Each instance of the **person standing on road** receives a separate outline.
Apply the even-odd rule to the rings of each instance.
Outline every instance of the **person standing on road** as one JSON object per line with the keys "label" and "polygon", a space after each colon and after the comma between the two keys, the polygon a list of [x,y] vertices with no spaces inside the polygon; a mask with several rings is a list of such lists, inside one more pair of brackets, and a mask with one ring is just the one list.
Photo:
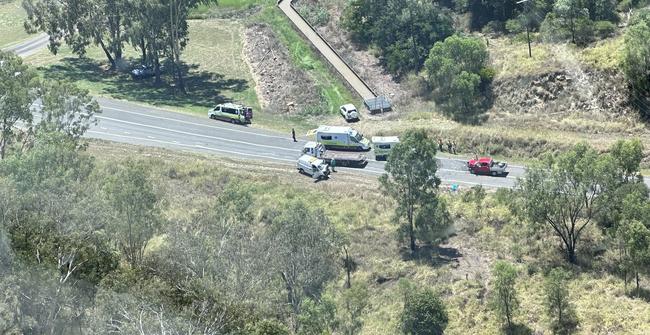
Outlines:
{"label": "person standing on road", "polygon": [[292,135],[292,138],[294,142],[297,142],[295,131],[295,130],[293,127],[291,131]]}
{"label": "person standing on road", "polygon": [[452,151],[452,144],[451,140],[449,140],[448,139],[447,144],[448,151],[451,155]]}
{"label": "person standing on road", "polygon": [[438,138],[438,143],[439,151],[442,152],[443,152],[443,142],[442,138]]}
{"label": "person standing on road", "polygon": [[336,161],[333,157],[330,162],[330,165],[332,172],[336,172],[335,167],[336,169]]}
{"label": "person standing on road", "polygon": [[452,142],[452,146],[453,154],[456,155],[457,153],[457,146],[455,142],[456,141]]}

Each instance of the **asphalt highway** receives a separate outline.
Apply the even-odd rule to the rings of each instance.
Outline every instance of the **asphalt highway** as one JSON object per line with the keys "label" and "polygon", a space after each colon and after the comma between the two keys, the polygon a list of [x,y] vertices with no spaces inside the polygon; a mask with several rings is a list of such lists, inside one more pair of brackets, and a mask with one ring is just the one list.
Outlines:
{"label": "asphalt highway", "polygon": [[[97,98],[103,112],[97,116],[99,122],[86,133],[87,137],[138,145],[158,147],[177,150],[212,154],[236,158],[262,160],[286,163],[288,173],[294,173],[296,160],[300,156],[302,147],[309,138],[299,136],[298,142],[293,142],[290,135],[248,126],[236,125],[209,119],[207,114],[203,117],[182,114],[128,102],[103,98]],[[465,159],[438,157],[438,175],[444,184],[458,184],[466,187],[480,185],[491,188],[511,188],[515,186],[517,178],[524,175],[526,167],[514,165],[508,166],[509,175],[504,177],[478,176],[470,174],[465,167]],[[47,45],[47,36],[41,35],[35,38],[12,46],[11,50],[15,50],[22,58],[32,54]],[[381,175],[384,171],[384,162],[374,161],[372,154],[368,153],[370,160],[366,168],[339,168],[347,171],[369,175]],[[650,185],[650,180],[646,179],[646,183]]]}
{"label": "asphalt highway", "polygon": [[[289,171],[294,172],[296,160],[301,154],[302,147],[310,138],[298,136],[298,142],[293,142],[291,135],[255,128],[251,126],[235,125],[226,122],[212,120],[207,117],[200,117],[172,112],[111,99],[99,98],[98,101],[102,108],[102,113],[97,116],[99,123],[87,132],[88,137],[140,145],[160,147],[178,150],[215,154],[238,158],[265,160],[286,163]],[[456,183],[464,186],[481,184],[487,187],[513,187],[517,177],[523,175],[524,171],[523,167],[514,166],[510,168],[510,174],[506,177],[475,176],[466,171],[464,160],[444,158],[440,157],[439,162],[439,177],[447,184]],[[373,175],[383,174],[385,163],[371,159],[365,168],[338,168],[347,171]],[[373,154],[367,153],[370,159]]]}

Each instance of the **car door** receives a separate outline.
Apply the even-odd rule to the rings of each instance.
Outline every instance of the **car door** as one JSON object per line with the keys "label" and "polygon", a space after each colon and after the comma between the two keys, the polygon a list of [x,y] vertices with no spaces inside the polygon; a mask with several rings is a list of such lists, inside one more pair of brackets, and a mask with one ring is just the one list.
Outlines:
{"label": "car door", "polygon": [[490,172],[490,168],[488,163],[483,162],[479,164],[478,173],[481,174],[489,174]]}

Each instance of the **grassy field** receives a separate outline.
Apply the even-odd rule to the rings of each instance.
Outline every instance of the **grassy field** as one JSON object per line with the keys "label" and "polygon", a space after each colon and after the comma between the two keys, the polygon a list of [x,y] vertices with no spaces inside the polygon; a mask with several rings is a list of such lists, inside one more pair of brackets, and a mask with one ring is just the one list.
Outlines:
{"label": "grassy field", "polygon": [[23,23],[26,16],[25,12],[21,5],[21,0],[16,1],[0,2],[0,47],[4,48],[5,47],[28,38],[29,36],[25,31]]}
{"label": "grassy field", "polygon": [[[73,81],[79,86],[90,90],[93,94],[147,104],[182,112],[204,116],[208,108],[218,103],[230,101],[242,103],[255,107],[255,124],[273,128],[285,129],[294,123],[300,124],[300,120],[263,113],[260,109],[249,67],[243,60],[241,34],[244,26],[241,22],[213,19],[190,21],[190,41],[183,54],[183,60],[191,67],[186,80],[188,95],[175,94],[169,86],[155,86],[152,80],[135,81],[127,74],[118,74],[107,71],[108,64],[99,48],[89,48],[85,58],[79,58],[63,47],[58,55],[52,55],[47,49],[27,58],[29,64],[38,66],[44,77]],[[138,52],[132,49],[128,49],[125,56],[137,63]]]}
{"label": "grassy field", "polygon": [[532,57],[528,57],[528,48],[525,42],[502,37],[489,40],[490,59],[499,77],[507,77],[538,74],[556,70],[560,70],[567,65],[557,57],[558,50],[572,53],[568,56],[573,58],[581,64],[587,66],[602,70],[612,70],[617,68],[620,63],[624,37],[620,35],[599,41],[585,48],[578,48],[572,45],[543,43],[532,43]]}
{"label": "grassy field", "polygon": [[[79,58],[64,47],[58,55],[51,55],[48,50],[42,50],[37,54],[27,58],[28,63],[38,66],[46,77],[71,80],[95,94],[165,107],[177,108],[192,113],[204,113],[207,108],[222,101],[237,101],[258,107],[248,67],[241,59],[242,46],[239,36],[242,28],[241,24],[216,20],[190,22],[190,43],[186,48],[182,58],[190,67],[187,79],[187,95],[174,94],[166,84],[160,87],[153,85],[153,80],[135,81],[126,74],[117,74],[107,71],[107,62],[100,49],[95,47],[89,48],[85,58]],[[137,64],[138,51],[128,48],[125,57]]]}
{"label": "grassy field", "polygon": [[[195,208],[212,200],[227,183],[237,183],[254,189],[255,202],[266,206],[299,196],[306,201],[322,208],[336,225],[351,241],[350,252],[358,266],[352,277],[353,282],[365,282],[370,290],[369,306],[363,317],[364,324],[361,334],[369,335],[398,333],[399,317],[403,302],[398,283],[400,279],[407,279],[421,286],[430,287],[441,294],[447,307],[450,321],[445,334],[501,334],[500,321],[490,307],[491,289],[489,269],[494,260],[505,259],[516,264],[519,274],[516,287],[522,307],[514,319],[523,330],[538,334],[551,333],[542,302],[544,275],[551,267],[565,264],[557,248],[557,240],[543,231],[536,231],[513,215],[500,197],[490,192],[480,208],[473,203],[464,202],[462,194],[443,192],[455,223],[455,234],[438,247],[421,253],[419,258],[412,258],[395,239],[397,227],[392,224],[392,201],[381,195],[375,178],[338,171],[329,182],[313,183],[310,178],[298,175],[292,166],[225,159],[207,155],[187,154],[93,140],[89,148],[100,164],[111,164],[137,155],[149,162],[154,179],[169,206],[164,213],[173,223],[189,216]],[[647,334],[650,330],[650,303],[641,299],[630,298],[624,291],[623,280],[606,270],[614,257],[611,250],[595,258],[590,250],[601,244],[602,234],[593,226],[588,232],[580,250],[585,265],[569,269],[573,274],[569,286],[579,322],[576,334]],[[340,277],[328,285],[327,293],[340,303],[345,275],[341,272]],[[650,283],[644,276],[642,284],[647,287]]]}
{"label": "grassy field", "polygon": [[[219,1],[218,7],[198,7],[195,12],[210,17],[226,11],[258,8],[258,12],[241,19],[207,19],[190,21],[190,41],[183,53],[183,60],[191,67],[187,80],[188,94],[184,96],[176,94],[167,86],[158,87],[147,81],[135,82],[127,75],[106,72],[107,63],[100,49],[94,47],[89,49],[85,58],[77,58],[64,46],[56,57],[45,50],[27,58],[27,62],[40,67],[44,76],[52,78],[72,80],[96,95],[153,105],[178,111],[202,115],[215,104],[226,101],[240,102],[253,106],[256,111],[255,125],[285,131],[293,127],[302,132],[320,124],[322,118],[316,116],[265,114],[260,108],[250,71],[242,56],[242,31],[247,23],[264,22],[269,24],[288,49],[294,62],[313,78],[327,107],[323,114],[332,114],[343,104],[353,100],[353,95],[332,72],[325,63],[302,37],[293,28],[291,24],[275,6],[275,1],[257,0],[234,1]],[[138,53],[130,48],[126,54],[133,62],[137,61]]]}

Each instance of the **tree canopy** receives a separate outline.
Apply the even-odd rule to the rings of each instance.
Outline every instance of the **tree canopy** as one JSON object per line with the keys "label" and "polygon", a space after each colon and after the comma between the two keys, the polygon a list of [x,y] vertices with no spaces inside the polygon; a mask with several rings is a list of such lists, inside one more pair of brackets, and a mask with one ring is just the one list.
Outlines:
{"label": "tree canopy", "polygon": [[385,167],[386,173],[379,178],[382,188],[398,203],[395,212],[396,220],[402,223],[404,232],[408,239],[411,252],[416,252],[417,224],[437,226],[441,222],[436,222],[435,217],[429,217],[434,220],[416,220],[419,213],[426,209],[436,209],[438,204],[437,191],[441,180],[435,175],[437,170],[436,153],[436,145],[424,130],[408,130],[400,139],[400,143],[394,146]]}
{"label": "tree canopy", "polygon": [[412,0],[353,0],[347,5],[342,18],[342,24],[351,34],[354,41],[375,46],[380,50],[382,60],[389,72],[400,76],[412,71],[419,71],[423,64],[432,45],[437,41],[442,40],[453,33],[452,21],[448,11],[431,2]]}
{"label": "tree canopy", "polygon": [[573,263],[577,262],[576,249],[585,228],[593,222],[594,217],[607,207],[607,195],[614,191],[620,182],[621,176],[617,174],[616,163],[610,155],[600,155],[592,148],[583,143],[576,145],[569,151],[550,158],[541,166],[529,168],[525,176],[519,183],[519,192],[525,203],[524,208],[528,217],[532,222],[548,226],[561,241],[567,260]]}
{"label": "tree canopy", "polygon": [[481,40],[477,38],[454,35],[441,42],[436,42],[430,51],[425,64],[426,75],[433,90],[433,95],[436,102],[446,114],[459,121],[473,123],[479,120],[479,114],[487,103],[485,89],[492,78],[491,72],[487,67],[489,56],[486,46]]}
{"label": "tree canopy", "polygon": [[647,42],[650,38],[650,10],[646,9],[638,12],[625,33],[625,37],[623,51],[622,68],[627,80],[630,93],[631,102],[639,111],[641,116],[645,118],[650,118],[650,86],[650,47]]}

